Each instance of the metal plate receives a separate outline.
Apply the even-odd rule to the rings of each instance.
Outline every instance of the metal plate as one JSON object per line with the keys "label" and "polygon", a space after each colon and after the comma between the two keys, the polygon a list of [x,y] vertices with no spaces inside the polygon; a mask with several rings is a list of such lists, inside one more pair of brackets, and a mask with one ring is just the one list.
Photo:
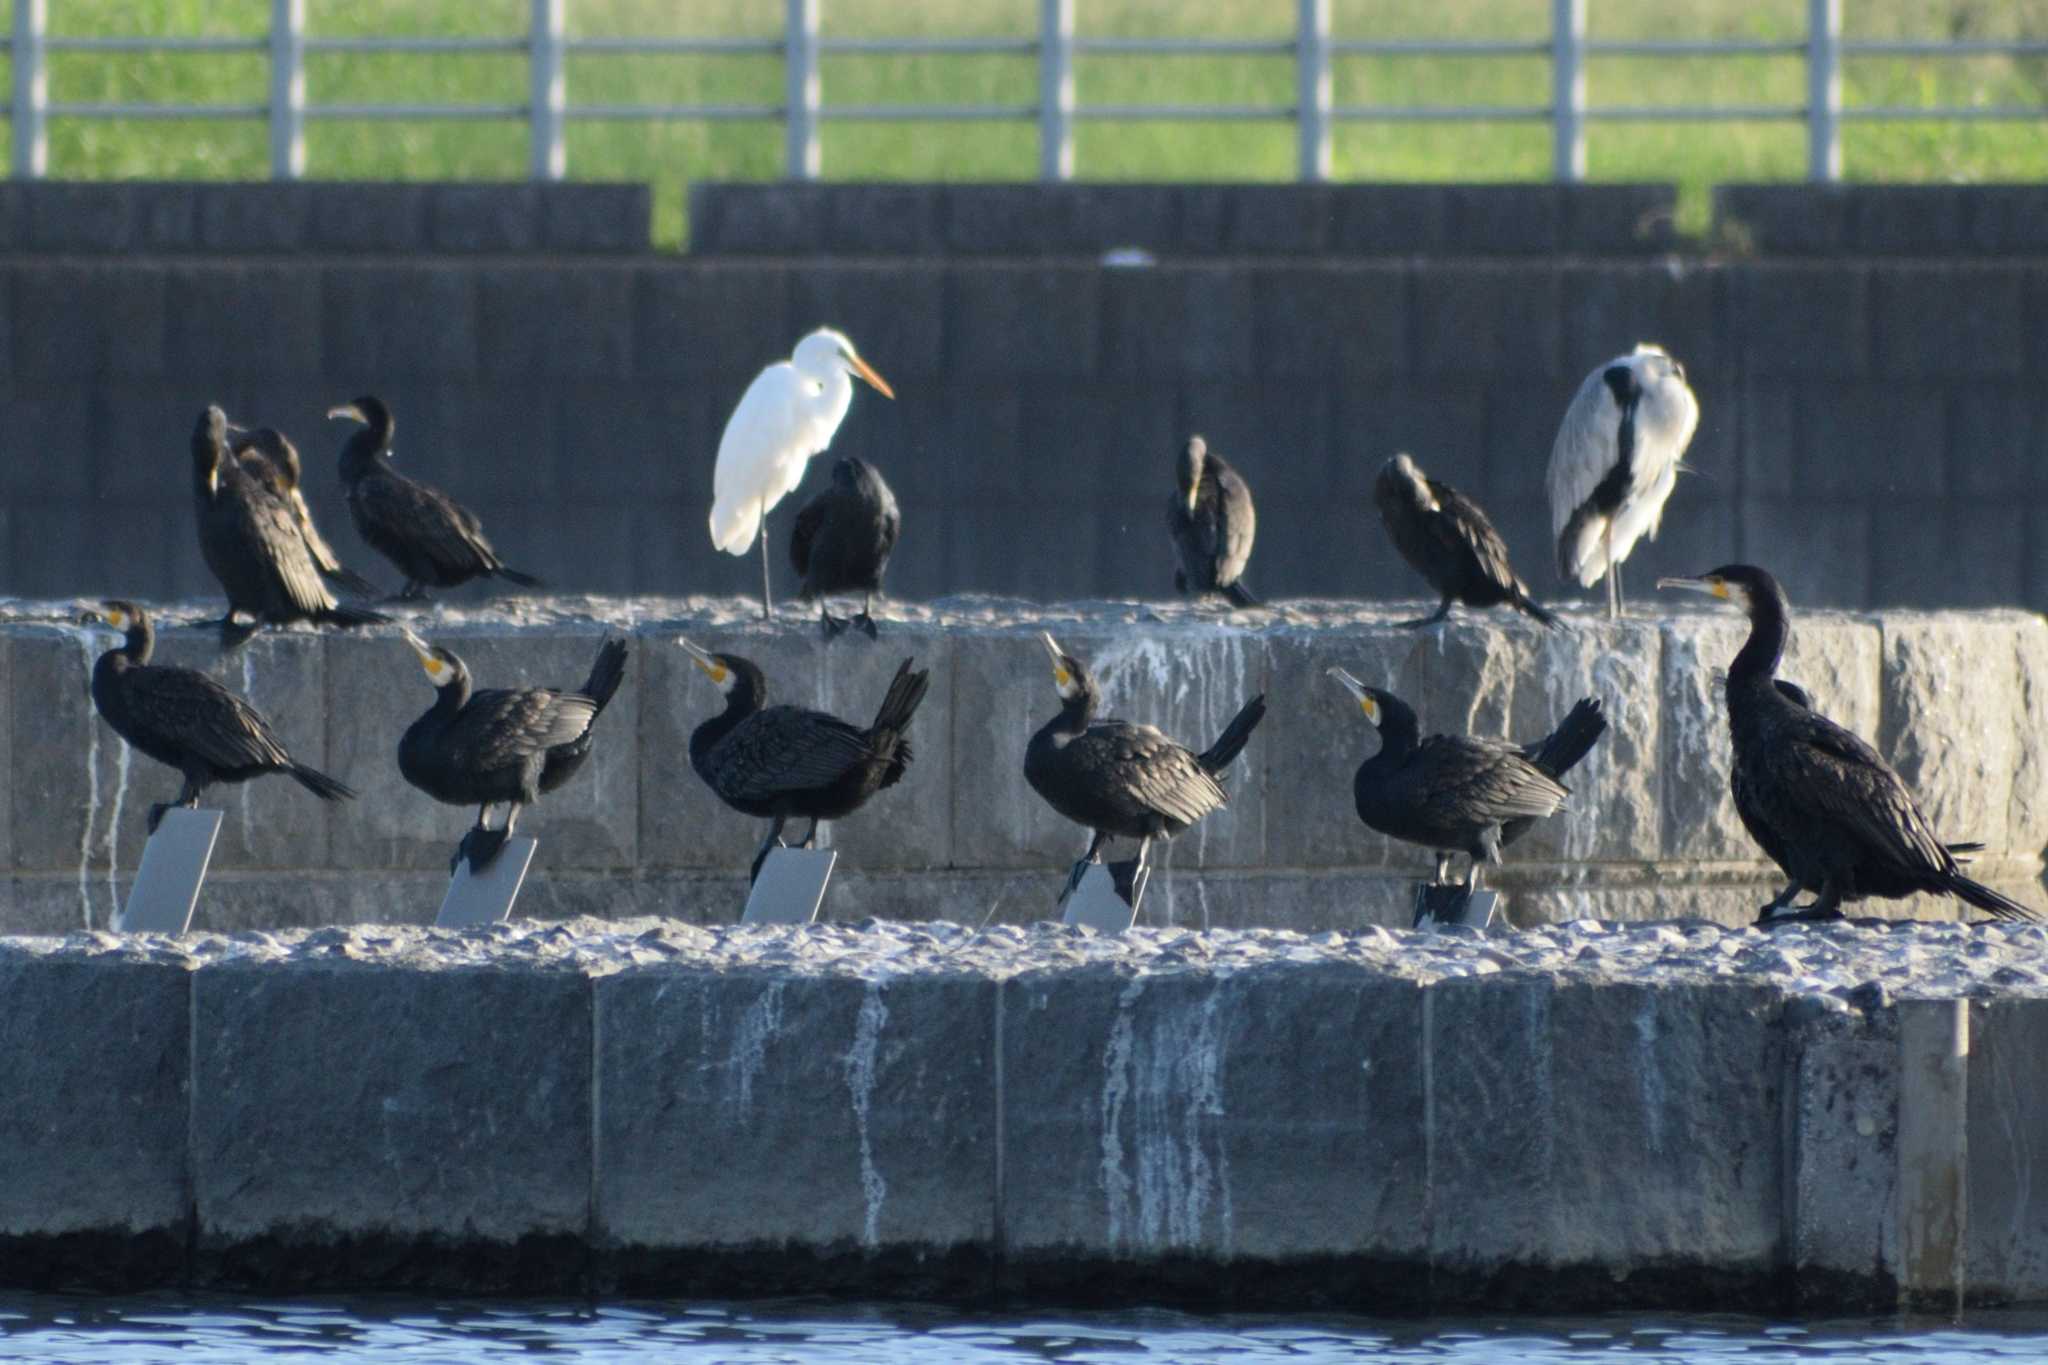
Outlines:
{"label": "metal plate", "polygon": [[1059,903],[1063,925],[1086,925],[1104,933],[1121,933],[1130,929],[1134,923],[1151,871],[1149,867],[1140,870],[1129,864],[1116,865],[1124,871],[1123,879],[1130,885],[1130,897],[1127,901],[1118,888],[1119,878],[1110,865],[1084,862],[1078,865],[1078,881],[1071,880]]}
{"label": "metal plate", "polygon": [[466,857],[460,862],[435,919],[436,928],[458,928],[494,923],[507,919],[538,847],[536,837],[515,835],[506,840],[498,855],[481,875],[475,873]]}
{"label": "metal plate", "polygon": [[1498,893],[1487,890],[1473,892],[1457,884],[1418,883],[1416,887],[1414,927],[1460,925],[1484,932],[1490,931],[1498,919]]}
{"label": "metal plate", "polygon": [[836,849],[771,848],[749,893],[741,924],[808,924],[815,919],[836,861]]}
{"label": "metal plate", "polygon": [[148,838],[130,895],[113,927],[118,932],[157,932],[175,934],[187,933],[222,821],[222,811],[172,807],[165,811],[156,831]]}

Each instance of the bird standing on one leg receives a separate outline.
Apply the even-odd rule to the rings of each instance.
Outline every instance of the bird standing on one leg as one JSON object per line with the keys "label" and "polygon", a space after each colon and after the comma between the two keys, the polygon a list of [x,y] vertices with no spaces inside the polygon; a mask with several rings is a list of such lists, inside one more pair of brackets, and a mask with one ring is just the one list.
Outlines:
{"label": "bird standing on one leg", "polygon": [[895,398],[892,388],[856,351],[849,339],[831,328],[820,328],[800,340],[791,358],[768,365],[749,385],[723,431],[714,472],[714,501],[708,518],[713,547],[736,556],[745,555],[761,535],[763,619],[770,618],[772,605],[765,520],[769,511],[800,484],[809,458],[827,448],[850,407],[853,389],[850,376],[857,375],[886,397]]}
{"label": "bird standing on one leg", "polygon": [[1242,580],[1256,535],[1256,513],[1247,483],[1223,457],[1210,450],[1203,436],[1194,435],[1182,447],[1176,466],[1177,494],[1168,505],[1168,524],[1180,563],[1175,575],[1176,590],[1185,595],[1224,594],[1235,607],[1246,608],[1261,605]]}
{"label": "bird standing on one leg", "polygon": [[848,620],[830,615],[828,596],[831,592],[863,592],[863,608],[850,622],[874,640],[878,634],[871,612],[873,594],[879,590],[889,559],[900,533],[901,515],[894,495],[878,470],[860,458],[844,457],[834,463],[831,486],[811,499],[798,513],[790,544],[791,564],[802,579],[801,596],[818,601],[825,639],[833,639],[847,628]]}

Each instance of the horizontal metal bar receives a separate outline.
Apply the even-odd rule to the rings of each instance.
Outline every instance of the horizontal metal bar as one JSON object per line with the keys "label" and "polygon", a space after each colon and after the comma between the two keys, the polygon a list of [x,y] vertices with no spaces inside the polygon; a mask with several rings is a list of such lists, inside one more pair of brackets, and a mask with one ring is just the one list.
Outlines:
{"label": "horizontal metal bar", "polygon": [[530,116],[530,107],[524,104],[496,105],[374,104],[307,105],[304,112],[306,118],[373,121],[397,120],[416,121],[479,121],[524,119]]}
{"label": "horizontal metal bar", "polygon": [[1073,50],[1079,55],[1225,56],[1294,56],[1298,47],[1292,36],[1283,39],[1263,40],[1217,40],[1153,38],[1074,38]]}
{"label": "horizontal metal bar", "polygon": [[480,55],[527,52],[531,45],[525,35],[479,39],[463,38],[395,37],[306,37],[302,46],[309,52]]}
{"label": "horizontal metal bar", "polygon": [[1553,112],[1548,106],[1390,106],[1352,105],[1334,107],[1331,112],[1334,118],[1350,122],[1385,122],[1392,123],[1427,122],[1549,121]]}
{"label": "horizontal metal bar", "polygon": [[1839,114],[1845,120],[1882,121],[2031,121],[2048,119],[2048,105],[2010,105],[1977,107],[1845,106]]}
{"label": "horizontal metal bar", "polygon": [[965,38],[951,39],[880,39],[826,38],[819,41],[819,50],[826,55],[1034,55],[1039,48],[1036,38],[994,39]]}
{"label": "horizontal metal bar", "polygon": [[1698,106],[1656,105],[1636,106],[1590,106],[1585,112],[1586,118],[1612,122],[1756,122],[1806,119],[1808,112],[1806,106]]}
{"label": "horizontal metal bar", "polygon": [[1334,54],[1345,56],[1435,56],[1462,57],[1549,56],[1552,48],[1548,40],[1516,41],[1423,40],[1333,40],[1329,46]]}
{"label": "horizontal metal bar", "polygon": [[785,107],[779,104],[769,105],[572,105],[565,107],[564,118],[573,121],[650,121],[673,120],[729,121],[781,121],[785,116]]}
{"label": "horizontal metal bar", "polygon": [[955,121],[978,122],[1035,119],[1039,111],[1036,105],[1007,106],[989,105],[887,105],[822,105],[817,111],[818,118],[833,121],[892,122],[921,121]]}
{"label": "horizontal metal bar", "polygon": [[1750,41],[1612,41],[1590,40],[1584,45],[1587,54],[1598,56],[1670,57],[1803,56],[1807,51],[1806,41],[1778,42]]}
{"label": "horizontal metal bar", "polygon": [[786,48],[781,37],[724,39],[651,36],[647,37],[603,37],[569,38],[564,43],[565,51],[598,54],[653,55],[685,54],[704,55],[782,55]]}
{"label": "horizontal metal bar", "polygon": [[1993,56],[2048,56],[2048,41],[1957,40],[1953,41],[1889,40],[1845,41],[1841,45],[1842,55],[1850,57],[1873,56],[1928,56],[1951,57]]}
{"label": "horizontal metal bar", "polygon": [[1072,111],[1075,118],[1108,121],[1148,122],[1153,121],[1219,122],[1292,121],[1297,113],[1293,105],[1254,106],[1220,105],[1079,105]]}
{"label": "horizontal metal bar", "polygon": [[215,37],[142,37],[138,36],[94,37],[83,36],[69,37],[52,35],[44,39],[43,46],[49,52],[133,52],[179,54],[266,52],[269,44],[267,38]]}
{"label": "horizontal metal bar", "polygon": [[267,107],[262,105],[179,105],[111,103],[53,103],[44,110],[48,117],[123,120],[164,120],[259,119],[267,116]]}

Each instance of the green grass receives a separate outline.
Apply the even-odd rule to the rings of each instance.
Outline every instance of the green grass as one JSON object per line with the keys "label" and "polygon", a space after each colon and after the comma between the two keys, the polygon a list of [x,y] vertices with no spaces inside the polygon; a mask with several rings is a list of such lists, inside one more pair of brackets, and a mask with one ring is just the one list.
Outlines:
{"label": "green grass", "polygon": [[[694,179],[769,179],[782,172],[782,128],[775,122],[570,123],[569,173],[576,178],[646,180],[655,186],[657,238],[683,240],[685,184]],[[1709,186],[1723,181],[1800,178],[1805,170],[1805,129],[1798,121],[1750,124],[1593,123],[1589,136],[1590,175],[1599,180],[1676,180],[1682,193],[1682,227],[1704,227]],[[528,169],[526,126],[516,120],[398,123],[317,119],[308,124],[308,174],[318,178],[519,179]],[[1290,123],[1088,121],[1076,130],[1077,172],[1086,179],[1288,180],[1295,172],[1295,133]],[[50,126],[50,174],[78,178],[260,178],[267,173],[267,132],[262,122],[53,119]],[[1435,124],[1343,122],[1334,136],[1339,180],[1490,180],[1543,178],[1550,170],[1550,128],[1541,122]],[[1031,123],[826,123],[822,138],[825,175],[837,179],[1025,179],[1037,173],[1037,136]],[[1989,181],[2048,178],[2048,139],[2040,122],[1847,124],[1846,173],[1858,181]],[[324,54],[308,58],[308,101],[521,105],[528,92],[520,55]],[[268,92],[264,55],[58,54],[48,60],[53,101],[262,104]],[[778,104],[783,96],[781,63],[769,56],[632,57],[586,54],[569,60],[570,102]],[[1264,57],[1134,58],[1091,56],[1076,63],[1082,104],[1203,103],[1287,105],[1294,99],[1291,61]],[[1804,65],[1795,57],[1594,59],[1588,68],[1592,104],[1798,104],[1805,100]],[[1032,103],[1037,99],[1036,67],[1029,58],[830,56],[822,68],[825,103]],[[1550,96],[1545,59],[1342,58],[1334,71],[1339,104],[1544,105]],[[2048,63],[2038,59],[1856,59],[1844,66],[1847,105],[1921,106],[2048,103]],[[1339,36],[1543,39],[1550,15],[1546,0],[1336,0]],[[1591,0],[1595,38],[1801,39],[1806,0],[1698,0],[1658,6]],[[528,0],[309,0],[309,31],[317,35],[509,36],[524,33]],[[1083,34],[1094,36],[1286,37],[1294,8],[1281,0],[1077,0]],[[1858,0],[1846,8],[1851,38],[2048,38],[2048,0]],[[1031,35],[1037,0],[822,0],[828,36]],[[268,0],[59,0],[50,6],[52,34],[263,35]],[[778,35],[783,7],[774,0],[572,0],[572,34]]]}

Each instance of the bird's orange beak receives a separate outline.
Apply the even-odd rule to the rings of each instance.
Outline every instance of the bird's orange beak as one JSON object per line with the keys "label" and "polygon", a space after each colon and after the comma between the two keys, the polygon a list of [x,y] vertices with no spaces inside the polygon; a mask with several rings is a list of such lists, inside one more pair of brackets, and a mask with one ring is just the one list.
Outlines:
{"label": "bird's orange beak", "polygon": [[886,397],[893,400],[896,396],[887,381],[871,366],[857,354],[849,354],[848,359],[857,374]]}

